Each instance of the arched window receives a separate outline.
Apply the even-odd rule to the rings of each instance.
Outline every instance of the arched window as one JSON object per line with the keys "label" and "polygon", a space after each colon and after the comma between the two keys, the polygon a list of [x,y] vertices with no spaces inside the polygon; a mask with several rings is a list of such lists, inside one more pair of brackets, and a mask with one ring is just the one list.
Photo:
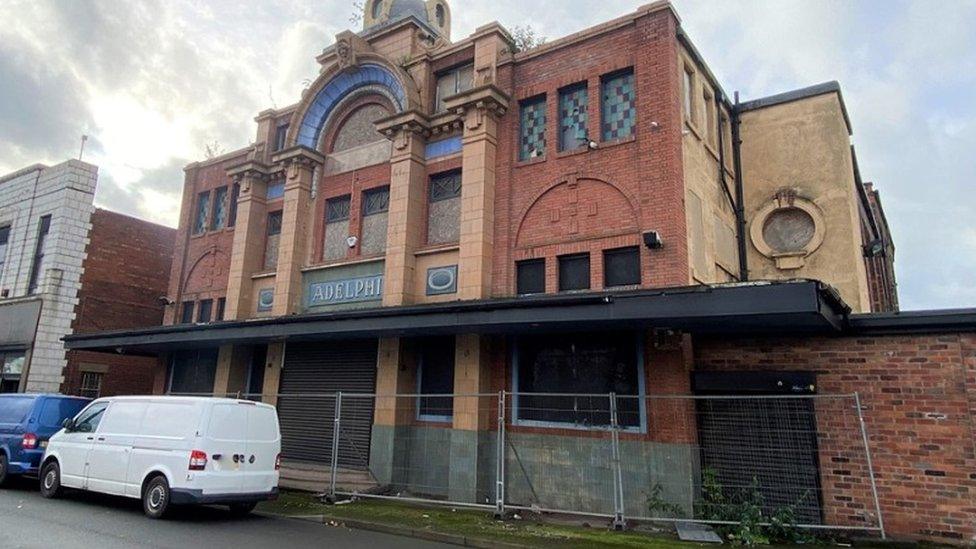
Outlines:
{"label": "arched window", "polygon": [[371,16],[374,21],[379,19],[381,15],[383,3],[383,0],[374,0],[372,4],[371,11]]}
{"label": "arched window", "polygon": [[446,14],[445,9],[443,4],[437,4],[435,10],[435,14],[437,25],[441,28],[445,27],[446,18]]}

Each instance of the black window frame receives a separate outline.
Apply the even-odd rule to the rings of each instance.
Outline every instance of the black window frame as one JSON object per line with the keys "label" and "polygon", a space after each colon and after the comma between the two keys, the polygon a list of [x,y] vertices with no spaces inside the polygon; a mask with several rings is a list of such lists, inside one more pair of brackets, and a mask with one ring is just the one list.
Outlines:
{"label": "black window frame", "polygon": [[[211,203],[211,190],[206,190],[197,193],[196,200],[196,208],[194,209],[193,228],[193,235],[205,234],[209,225],[212,212]],[[204,211],[200,208],[206,208]],[[203,217],[201,220],[201,213]]]}
{"label": "black window frame", "polygon": [[[609,288],[616,287],[640,285],[642,282],[640,247],[638,246],[625,247],[603,250],[604,287]],[[627,278],[623,280],[611,280],[611,276],[614,275],[611,268],[612,258],[626,257],[632,257],[636,260],[633,266],[627,265],[628,268],[635,267],[636,273],[630,272],[624,274],[636,274],[636,278]]]}
{"label": "black window frame", "polygon": [[458,169],[434,174],[428,178],[428,204],[461,197],[463,186],[462,171]]}
{"label": "black window frame", "polygon": [[[209,227],[210,232],[220,230],[226,227],[229,213],[228,209],[228,202],[229,190],[226,185],[213,189],[213,195]],[[223,219],[218,219],[217,212],[218,207],[222,208],[223,212]]]}
{"label": "black window frame", "polygon": [[6,259],[7,251],[9,247],[9,241],[12,230],[12,224],[6,224],[0,225],[0,277],[2,277],[3,269]]}
{"label": "black window frame", "polygon": [[198,302],[197,310],[196,314],[198,323],[209,323],[212,321],[214,309],[214,299],[203,299]]}
{"label": "black window frame", "polygon": [[[447,423],[453,421],[453,397],[425,397],[424,394],[454,394],[454,383],[456,364],[456,336],[427,337],[418,341],[417,388],[417,419],[423,421]],[[443,384],[444,371],[440,371],[448,364],[437,364],[433,366],[435,359],[450,357],[448,370],[450,379],[450,384]],[[430,370],[435,368],[439,369],[434,374],[438,376],[435,382],[435,390],[430,391],[426,389],[431,385],[425,384],[425,379],[430,383],[431,374]],[[433,405],[437,411],[443,410],[448,413],[424,413],[425,409]],[[449,390],[437,390],[438,386]]]}
{"label": "black window frame", "polygon": [[[546,258],[536,258],[534,259],[521,260],[516,262],[516,293],[520,296],[524,296],[544,294],[546,291]],[[541,268],[541,286],[536,285],[531,288],[524,288],[522,282],[522,267],[527,268]],[[530,276],[534,275],[538,277],[538,273],[529,273]]]}
{"label": "black window frame", "polygon": [[[386,213],[389,211],[390,190],[390,185],[386,185],[367,189],[362,192],[362,216],[365,217]],[[376,198],[385,196],[385,199],[376,199]]]}
{"label": "black window frame", "polygon": [[193,324],[194,315],[195,311],[195,301],[183,301],[181,305],[181,309],[180,324]]}
{"label": "black window frame", "polygon": [[226,308],[226,297],[219,297],[216,302],[216,309],[214,315],[215,321],[223,321],[225,316]]}
{"label": "black window frame", "polygon": [[[351,212],[351,195],[347,194],[327,199],[325,207],[325,222],[330,223],[350,220]],[[341,209],[338,205],[342,205]]]}
{"label": "black window frame", "polygon": [[[561,429],[592,430],[606,430],[611,427],[610,406],[610,392],[617,394],[618,424],[621,430],[636,432],[646,432],[647,427],[645,351],[641,333],[627,332],[579,332],[542,334],[515,338],[512,352],[513,424],[526,426]],[[590,370],[596,366],[592,361],[600,359],[602,345],[608,352],[602,353],[609,370],[597,376]],[[537,360],[548,348],[555,349],[545,360]],[[545,390],[536,383],[553,383],[552,390]],[[619,369],[621,363],[631,369],[625,372]],[[592,389],[600,380],[604,384],[597,389]],[[616,348],[608,348],[609,344],[617,343]],[[615,373],[612,364],[617,364]]]}
{"label": "black window frame", "polygon": [[273,153],[284,149],[287,141],[287,134],[290,124],[287,123],[276,126],[273,147]]}
{"label": "black window frame", "polygon": [[238,207],[238,202],[240,195],[240,183],[233,183],[230,193],[230,197],[228,205],[228,212],[226,225],[228,228],[236,226],[236,222]]}
{"label": "black window frame", "polygon": [[52,221],[52,215],[48,214],[40,217],[38,221],[38,228],[28,285],[28,294],[35,294],[39,286],[41,275],[41,270],[46,249],[47,241]]}
{"label": "black window frame", "polygon": [[[582,253],[578,253],[562,255],[557,257],[558,277],[558,286],[560,292],[586,291],[592,289],[592,264],[589,251]],[[581,262],[585,259],[587,277],[585,286],[569,287],[568,280],[563,276],[567,271],[566,267],[572,262]],[[566,273],[566,277],[571,276]]]}

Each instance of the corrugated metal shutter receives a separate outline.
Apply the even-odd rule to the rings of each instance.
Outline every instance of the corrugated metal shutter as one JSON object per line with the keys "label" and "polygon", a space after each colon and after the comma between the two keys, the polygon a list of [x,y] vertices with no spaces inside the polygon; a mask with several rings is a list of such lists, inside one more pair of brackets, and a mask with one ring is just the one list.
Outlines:
{"label": "corrugated metal shutter", "polygon": [[[291,343],[287,345],[279,392],[278,409],[282,435],[282,453],[284,459],[328,464],[331,459],[335,397],[314,397],[300,396],[310,394],[361,393],[369,394],[375,392],[377,353],[377,340],[304,343]],[[368,466],[374,398],[351,398],[343,399],[342,427],[340,432],[339,463],[342,467],[364,469]]]}

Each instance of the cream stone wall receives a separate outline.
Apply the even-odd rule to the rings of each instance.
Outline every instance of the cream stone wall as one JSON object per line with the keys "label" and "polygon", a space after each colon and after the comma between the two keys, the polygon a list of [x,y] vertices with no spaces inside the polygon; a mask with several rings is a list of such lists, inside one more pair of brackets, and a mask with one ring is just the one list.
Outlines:
{"label": "cream stone wall", "polygon": [[[689,273],[691,284],[705,284],[737,281],[739,273],[735,214],[727,194],[723,191],[719,166],[718,116],[724,120],[722,142],[725,159],[725,183],[730,193],[735,196],[735,183],[732,160],[730,116],[727,109],[718,110],[714,104],[716,91],[702,67],[696,64],[685,48],[679,48],[679,70],[692,72],[691,84],[692,112],[687,113],[682,100],[683,136],[682,159],[686,193],[685,204],[688,227]],[[709,106],[705,104],[706,93],[712,100]],[[680,73],[682,85],[682,99],[684,91],[684,78]]]}
{"label": "cream stone wall", "polygon": [[751,279],[775,279],[808,278],[821,280],[837,288],[845,302],[856,311],[865,312],[871,310],[864,261],[849,131],[839,94],[830,92],[819,95],[744,112],[741,116],[742,162],[748,232],[752,232],[754,224],[763,222],[756,216],[782,191],[798,200],[810,201],[822,214],[822,245],[807,256],[797,259],[790,269],[779,268],[775,260],[762,254],[753,239],[749,238],[749,266]]}

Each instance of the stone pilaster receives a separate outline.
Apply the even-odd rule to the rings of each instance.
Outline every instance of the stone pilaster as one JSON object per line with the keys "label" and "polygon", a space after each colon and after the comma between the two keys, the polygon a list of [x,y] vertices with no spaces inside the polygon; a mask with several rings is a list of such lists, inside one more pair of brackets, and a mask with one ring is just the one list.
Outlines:
{"label": "stone pilaster", "polygon": [[[371,436],[370,469],[375,476],[378,483],[382,485],[393,482],[395,459],[402,459],[405,452],[397,452],[398,430],[403,426],[408,429],[415,416],[414,399],[409,397],[378,397],[375,402],[374,421]],[[405,341],[398,338],[379,339],[377,370],[376,395],[412,394],[416,392],[416,355],[408,349]]]}
{"label": "stone pilaster", "polygon": [[300,312],[302,292],[302,268],[307,249],[310,244],[312,236],[311,220],[313,175],[316,167],[324,165],[325,157],[306,147],[298,146],[284,150],[273,157],[274,163],[284,167],[286,175],[284,194],[284,201],[273,307],[272,311],[274,316],[283,316]]}
{"label": "stone pilaster", "polygon": [[415,252],[423,242],[423,214],[425,205],[426,187],[425,150],[428,122],[424,116],[413,110],[378,122],[376,128],[393,141],[393,152],[391,158],[390,201],[389,206],[387,248],[384,278],[383,306],[391,306],[414,303]]}
{"label": "stone pilaster", "polygon": [[280,381],[282,368],[285,355],[285,342],[275,342],[268,344],[267,356],[264,374],[264,380],[262,392],[264,396],[262,400],[268,404],[277,405],[277,397],[280,387]]}
{"label": "stone pilaster", "polygon": [[458,279],[458,297],[463,300],[490,298],[491,286],[492,260],[494,241],[494,202],[496,174],[495,170],[499,120],[506,112],[508,105],[508,97],[493,85],[489,84],[471,90],[447,101],[447,107],[460,115],[463,120],[462,185],[460,228],[460,251]]}
{"label": "stone pilaster", "polygon": [[[492,397],[458,396],[454,399],[451,439],[449,478],[449,494],[451,500],[469,502],[480,501],[479,493],[485,493],[491,487],[479,485],[479,465],[488,462],[494,451],[492,433],[488,430],[491,419],[497,409],[497,399]],[[486,337],[475,334],[456,335],[455,378],[454,392],[458,395],[474,395],[485,394],[490,389],[490,359]]]}
{"label": "stone pilaster", "polygon": [[240,187],[234,236],[229,269],[225,313],[225,320],[236,320],[247,318],[253,309],[252,298],[253,289],[251,276],[261,270],[264,250],[262,244],[266,230],[267,212],[266,198],[267,184],[270,168],[258,162],[249,162],[229,169],[228,173]]}

